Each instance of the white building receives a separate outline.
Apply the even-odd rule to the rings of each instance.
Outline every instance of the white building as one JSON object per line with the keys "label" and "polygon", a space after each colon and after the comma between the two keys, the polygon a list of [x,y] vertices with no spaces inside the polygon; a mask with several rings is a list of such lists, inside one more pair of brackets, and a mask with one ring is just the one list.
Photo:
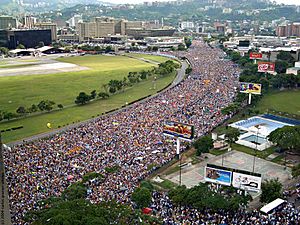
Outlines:
{"label": "white building", "polygon": [[180,29],[194,29],[195,25],[194,26],[194,22],[188,21],[183,21],[179,23],[179,24]]}

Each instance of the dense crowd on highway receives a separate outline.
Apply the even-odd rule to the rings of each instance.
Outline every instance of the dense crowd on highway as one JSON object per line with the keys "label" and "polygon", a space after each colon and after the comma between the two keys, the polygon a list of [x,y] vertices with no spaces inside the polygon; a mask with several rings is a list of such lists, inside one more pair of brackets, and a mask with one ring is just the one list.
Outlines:
{"label": "dense crowd on highway", "polygon": [[[188,59],[194,71],[186,79],[176,86],[169,89],[152,98],[142,102],[138,102],[113,114],[107,115],[90,122],[43,140],[39,140],[14,146],[10,151],[5,151],[4,155],[11,212],[14,224],[23,224],[22,218],[27,211],[38,208],[37,201],[53,196],[58,196],[71,184],[81,180],[83,175],[90,172],[99,172],[105,176],[105,181],[101,183],[90,183],[88,198],[91,202],[95,203],[105,200],[115,199],[121,203],[130,202],[130,195],[137,186],[139,182],[159,167],[170,161],[175,155],[174,139],[163,136],[162,132],[163,122],[167,119],[195,125],[196,131],[196,136],[200,136],[208,132],[229,117],[220,113],[222,108],[227,106],[233,101],[235,94],[235,89],[238,85],[238,78],[239,72],[232,62],[223,60],[224,53],[219,49],[212,48],[201,41],[194,41],[189,51],[179,53]],[[114,173],[108,173],[106,168],[117,167],[118,171]]]}

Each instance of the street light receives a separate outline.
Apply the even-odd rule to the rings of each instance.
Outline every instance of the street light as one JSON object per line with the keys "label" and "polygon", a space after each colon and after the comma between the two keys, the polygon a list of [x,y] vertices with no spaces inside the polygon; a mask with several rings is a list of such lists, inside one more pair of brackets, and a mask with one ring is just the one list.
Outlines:
{"label": "street light", "polygon": [[254,174],[255,165],[255,161],[257,153],[258,148],[257,150],[258,140],[258,135],[260,127],[259,125],[255,125],[255,128],[257,128],[256,139],[255,146],[256,144],[255,149],[255,153],[253,161],[253,172]]}

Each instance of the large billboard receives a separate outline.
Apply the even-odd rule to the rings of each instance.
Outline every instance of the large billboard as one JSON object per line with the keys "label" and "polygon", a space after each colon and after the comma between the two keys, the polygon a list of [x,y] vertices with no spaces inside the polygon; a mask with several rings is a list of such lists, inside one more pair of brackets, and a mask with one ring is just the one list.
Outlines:
{"label": "large billboard", "polygon": [[205,181],[215,183],[224,185],[229,186],[231,186],[232,172],[228,170],[224,170],[217,168],[209,166],[206,166],[205,169]]}
{"label": "large billboard", "polygon": [[275,72],[275,63],[267,62],[258,62],[258,72]]}
{"label": "large billboard", "polygon": [[262,59],[262,53],[250,52],[250,59]]}
{"label": "large billboard", "polygon": [[261,188],[261,183],[262,179],[261,176],[257,175],[250,175],[242,173],[237,172],[233,172],[232,179],[232,186],[236,188],[244,190],[249,191],[259,192]]}
{"label": "large billboard", "polygon": [[261,84],[251,83],[241,82],[240,85],[240,92],[243,93],[259,94],[261,94]]}
{"label": "large billboard", "polygon": [[194,126],[187,124],[171,121],[165,121],[164,123],[163,130],[163,134],[174,137],[187,140],[192,140],[194,137]]}

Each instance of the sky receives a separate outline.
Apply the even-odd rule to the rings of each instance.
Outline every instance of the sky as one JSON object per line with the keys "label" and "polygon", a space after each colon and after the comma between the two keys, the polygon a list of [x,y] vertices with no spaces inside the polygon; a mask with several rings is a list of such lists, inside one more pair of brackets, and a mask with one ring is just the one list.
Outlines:
{"label": "sky", "polygon": [[[135,4],[142,3],[146,1],[148,2],[153,1],[165,1],[163,0],[110,0],[107,2],[118,3],[128,3]],[[278,3],[289,4],[291,4],[300,5],[300,0],[275,0]],[[273,0],[271,0],[273,1],[275,1]]]}

